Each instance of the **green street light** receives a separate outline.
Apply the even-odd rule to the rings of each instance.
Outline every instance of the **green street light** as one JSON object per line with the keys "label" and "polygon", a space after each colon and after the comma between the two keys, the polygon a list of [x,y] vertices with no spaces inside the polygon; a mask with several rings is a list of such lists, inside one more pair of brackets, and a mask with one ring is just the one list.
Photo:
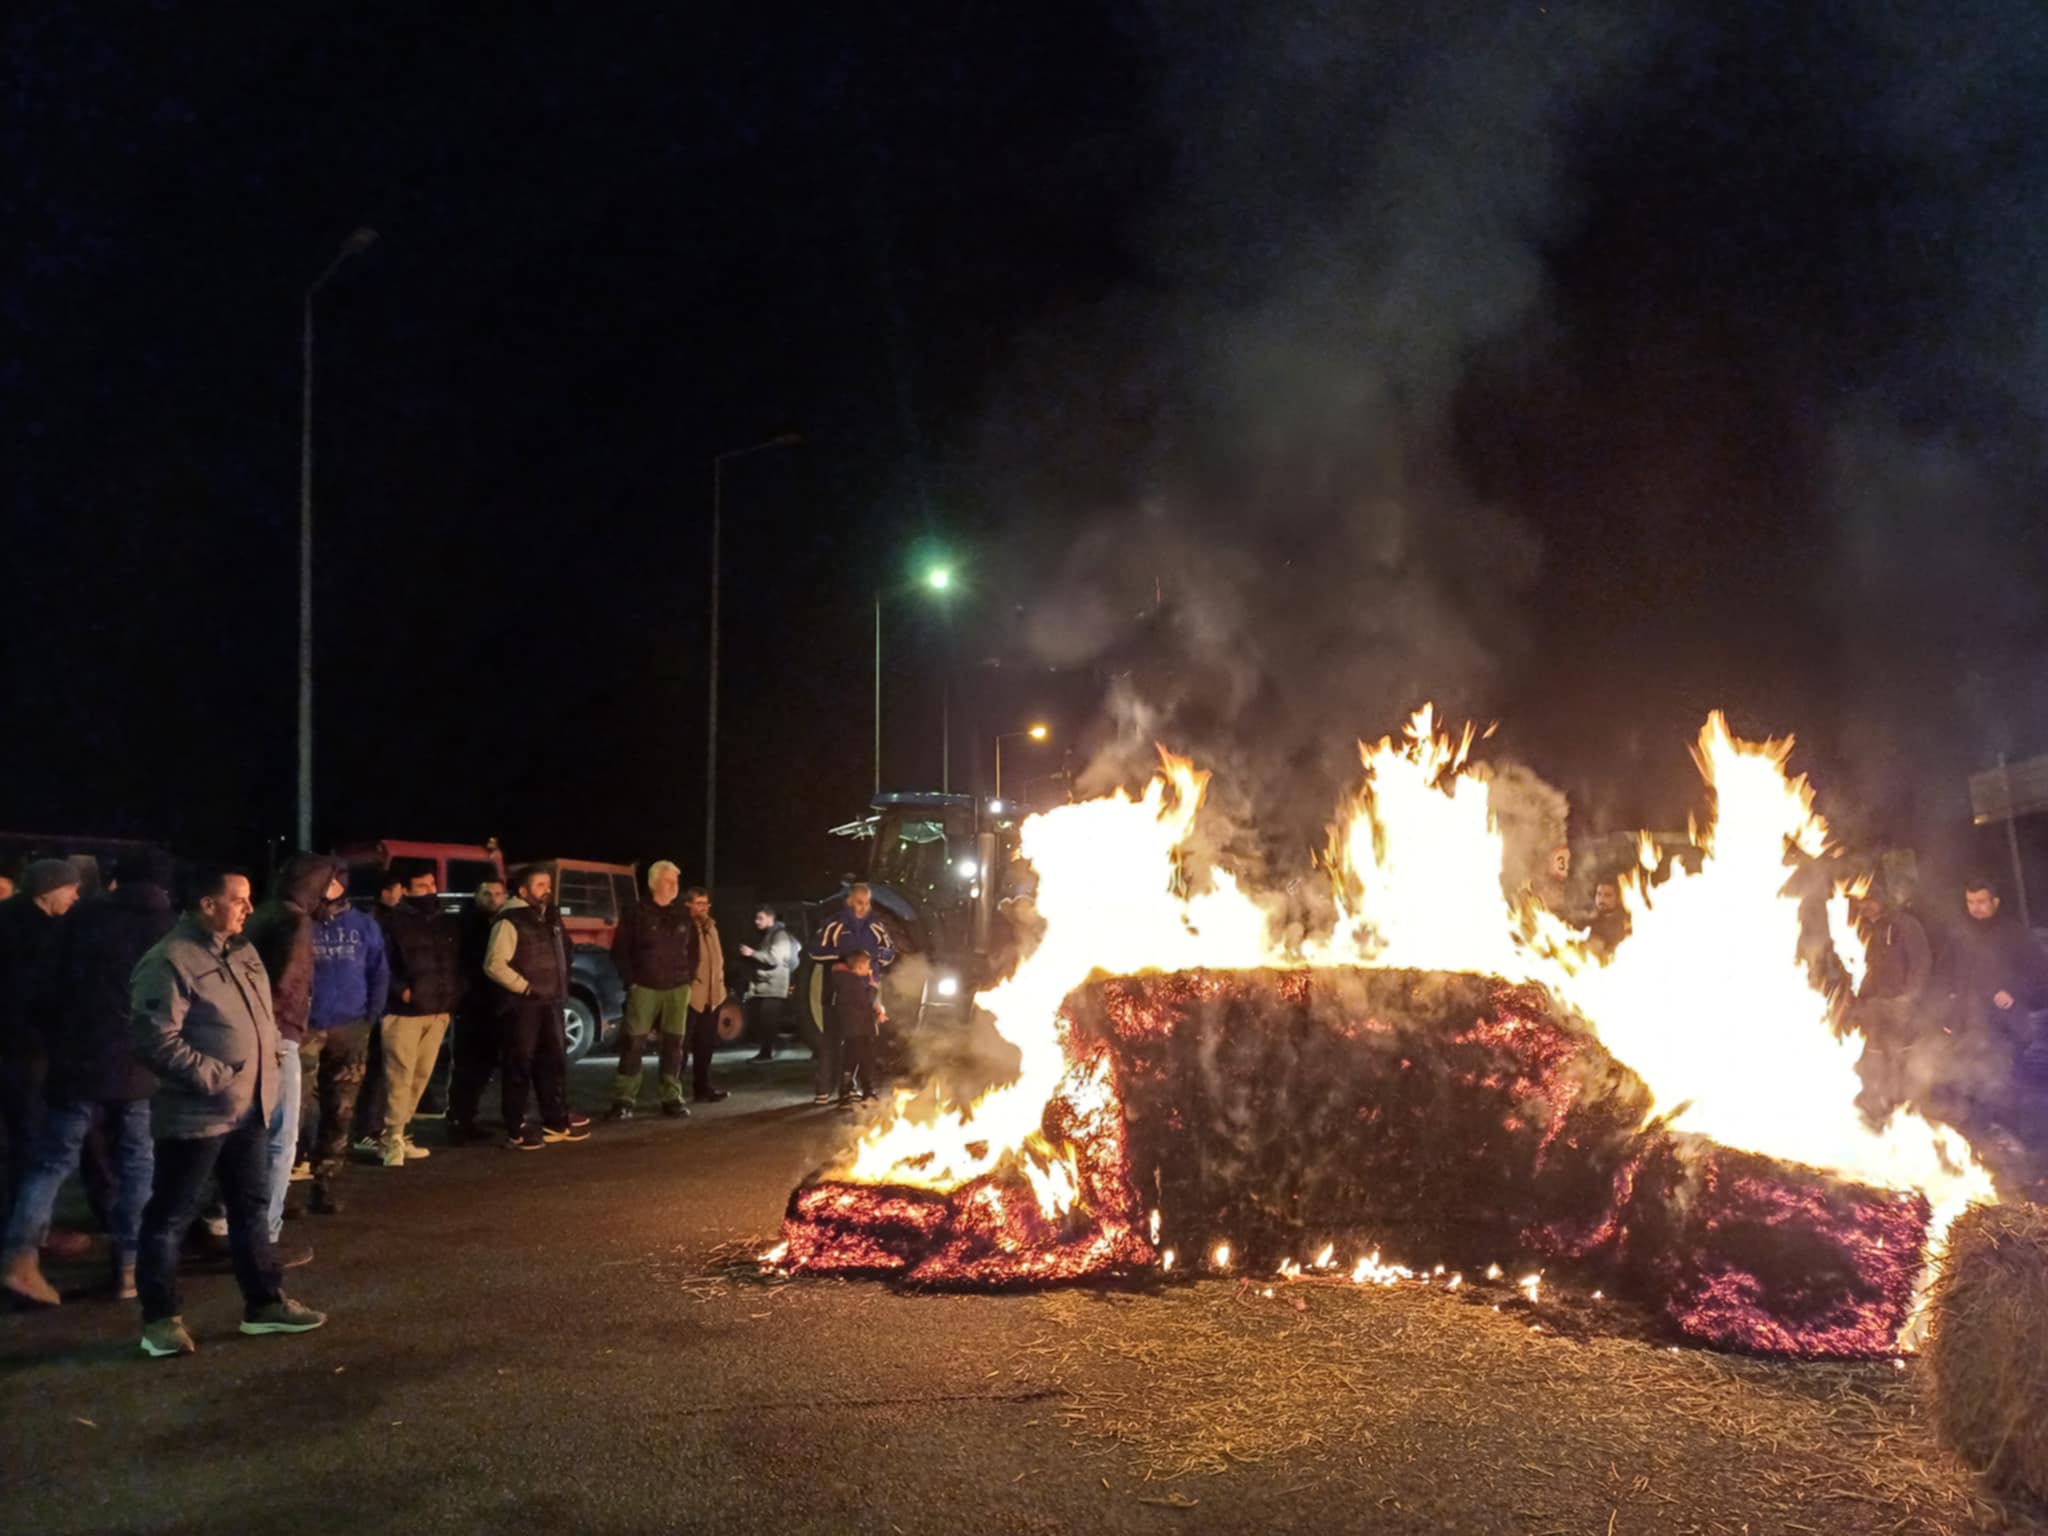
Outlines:
{"label": "green street light", "polygon": [[[877,796],[881,791],[882,628],[883,606],[886,598],[908,594],[921,588],[933,593],[943,594],[951,592],[954,574],[950,565],[939,564],[927,567],[915,584],[899,587],[892,593],[878,589],[874,596],[874,677],[873,722],[874,791]],[[948,675],[942,705],[942,787],[950,788],[950,679]]]}
{"label": "green street light", "polygon": [[942,566],[932,568],[926,575],[926,584],[935,591],[944,591],[950,588],[952,577],[950,568]]}

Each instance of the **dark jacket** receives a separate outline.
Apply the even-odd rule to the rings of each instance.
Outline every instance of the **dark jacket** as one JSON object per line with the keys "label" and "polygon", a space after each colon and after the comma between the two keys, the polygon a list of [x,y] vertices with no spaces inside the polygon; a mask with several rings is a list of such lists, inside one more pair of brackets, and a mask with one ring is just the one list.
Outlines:
{"label": "dark jacket", "polygon": [[[2048,955],[2017,920],[1999,916],[1986,921],[1965,918],[1953,932],[1946,962],[1948,989],[1960,1011],[1964,1027],[1975,1026],[2022,1046],[2029,1042],[2028,1012],[2048,1004]],[[1998,1010],[1991,999],[2002,990],[2015,999],[2011,1010]]]}
{"label": "dark jacket", "polygon": [[150,1104],[155,1139],[191,1139],[226,1134],[255,1110],[266,1124],[276,1105],[283,1052],[272,1009],[269,979],[253,946],[240,942],[225,944],[189,915],[181,919],[138,963],[131,982],[131,1032],[137,1053],[156,1075],[159,1084]]}
{"label": "dark jacket", "polygon": [[486,972],[503,991],[499,995],[509,1002],[513,998],[534,1002],[559,1002],[567,998],[571,948],[563,932],[558,907],[535,908],[516,896],[502,908],[492,930]]}
{"label": "dark jacket", "polygon": [[681,899],[661,907],[650,901],[638,903],[623,912],[613,938],[611,955],[623,983],[663,991],[691,984],[699,962],[697,931]]}
{"label": "dark jacket", "polygon": [[325,902],[326,889],[341,868],[340,862],[326,855],[295,854],[278,870],[269,900],[250,917],[244,935],[255,948],[271,981],[274,1017],[283,1039],[292,1041],[304,1040],[308,1029],[313,995],[314,962],[312,936],[315,917]]}
{"label": "dark jacket", "polygon": [[52,1024],[57,1000],[57,975],[64,918],[52,917],[24,889],[0,903],[0,1056],[40,1056]]}
{"label": "dark jacket", "polygon": [[385,914],[385,931],[389,942],[390,984],[389,1012],[411,1016],[451,1014],[463,1000],[464,986],[461,965],[462,935],[455,917],[443,911],[436,896],[408,897]]}
{"label": "dark jacket", "polygon": [[825,984],[825,1006],[827,1029],[836,1030],[843,1038],[864,1038],[879,1033],[876,1013],[877,991],[873,976],[862,976],[841,964],[828,971]]}
{"label": "dark jacket", "polygon": [[153,884],[123,884],[111,894],[81,901],[66,918],[60,967],[61,1009],[49,1042],[48,1102],[56,1104],[90,1101],[130,1103],[149,1098],[155,1089],[155,1076],[136,1058],[130,1026],[130,978],[141,959],[172,927],[176,918],[168,892]]}
{"label": "dark jacket", "polygon": [[1911,912],[1898,911],[1885,914],[1868,932],[1865,977],[1858,994],[1862,999],[1916,1001],[1926,992],[1932,979],[1933,963],[1932,950],[1924,927]]}

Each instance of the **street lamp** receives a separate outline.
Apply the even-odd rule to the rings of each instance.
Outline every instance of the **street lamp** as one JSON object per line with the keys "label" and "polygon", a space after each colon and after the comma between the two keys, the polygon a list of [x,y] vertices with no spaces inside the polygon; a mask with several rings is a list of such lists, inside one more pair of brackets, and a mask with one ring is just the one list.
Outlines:
{"label": "street lamp", "polygon": [[1005,740],[1026,738],[1040,743],[1048,739],[1050,729],[1040,722],[1020,731],[998,734],[994,742],[995,774],[995,800],[1000,803],[1002,796],[1002,747]]}
{"label": "street lamp", "polygon": [[297,732],[298,779],[296,817],[297,848],[312,849],[313,661],[313,520],[312,475],[314,380],[314,334],[313,305],[316,294],[343,264],[369,247],[379,237],[374,229],[360,226],[349,235],[328,265],[304,292],[303,305],[302,412],[300,542],[299,686]]}
{"label": "street lamp", "polygon": [[[882,665],[882,616],[885,597],[897,595],[879,590],[874,594],[873,659],[873,754],[874,794],[879,797],[882,781],[881,737]],[[949,565],[942,563],[928,567],[917,584],[929,592],[944,594],[952,588],[953,572]],[[942,733],[949,737],[949,689],[942,708]],[[949,779],[949,753],[942,748],[942,778]]]}
{"label": "street lamp", "polygon": [[715,875],[715,844],[722,527],[722,473],[726,462],[773,449],[796,446],[803,441],[799,433],[785,432],[755,444],[716,455],[712,460],[714,486],[709,618],[705,806],[704,887],[712,888]]}

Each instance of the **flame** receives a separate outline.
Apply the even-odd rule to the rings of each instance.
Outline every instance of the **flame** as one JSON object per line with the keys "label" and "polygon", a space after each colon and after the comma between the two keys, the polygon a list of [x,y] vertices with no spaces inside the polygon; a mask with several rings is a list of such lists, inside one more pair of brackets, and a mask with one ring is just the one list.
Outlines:
{"label": "flame", "polygon": [[[1021,852],[1038,873],[1037,910],[1045,925],[1042,942],[1011,978],[976,999],[1021,1057],[1020,1075],[965,1107],[936,1105],[918,1094],[898,1093],[894,1117],[862,1139],[843,1178],[947,1190],[980,1176],[1010,1158],[1020,1163],[1049,1216],[1071,1203],[1076,1181],[1041,1132],[1041,1119],[1069,1066],[1056,1015],[1065,996],[1098,970],[1121,974],[1153,969],[1252,967],[1262,963],[1270,949],[1265,914],[1221,871],[1210,889],[1186,897],[1173,894],[1176,855],[1191,831],[1210,776],[1183,759],[1162,752],[1163,771],[1135,801],[1125,791],[1029,817],[1020,830]],[[1105,1067],[1099,1092],[1111,1093]]]}
{"label": "flame", "polygon": [[[1529,893],[1503,891],[1504,839],[1488,808],[1486,775],[1469,760],[1475,733],[1442,734],[1428,705],[1395,737],[1360,747],[1364,784],[1331,836],[1325,862],[1340,914],[1331,934],[1284,953],[1260,905],[1220,868],[1203,891],[1187,893],[1178,864],[1202,803],[1209,776],[1171,753],[1139,798],[1124,792],[1030,816],[1020,829],[1021,853],[1036,870],[1043,941],[1012,977],[976,999],[1022,1058],[1018,1076],[967,1106],[939,1104],[928,1094],[899,1093],[892,1117],[863,1137],[839,1178],[950,1191],[1006,1165],[1020,1172],[1046,1219],[1072,1207],[1081,1184],[1072,1150],[1047,1141],[1044,1112],[1064,1082],[1080,1107],[1115,1107],[1108,1062],[1076,1084],[1058,1014],[1065,997],[1091,975],[1293,964],[1359,964],[1484,974],[1543,985],[1591,1022],[1607,1049],[1649,1085],[1658,1118],[1726,1145],[1895,1190],[1924,1191],[1935,1211],[1932,1249],[1966,1203],[1992,1197],[1990,1181],[1961,1138],[1903,1110],[1874,1130],[1858,1111],[1860,1037],[1840,1036],[1800,957],[1800,900],[1786,889],[1796,859],[1821,857],[1829,836],[1806,778],[1787,773],[1792,741],[1741,742],[1718,712],[1708,719],[1693,754],[1712,797],[1712,818],[1694,830],[1698,869],[1671,862],[1645,833],[1620,888],[1631,935],[1607,956],[1594,956],[1573,928]],[[1826,904],[1829,934],[1852,987],[1865,975],[1864,944],[1848,914],[1860,887],[1843,885]],[[1373,1255],[1359,1263],[1365,1277],[1395,1271]],[[1211,1251],[1212,1268],[1230,1268],[1228,1244]]]}

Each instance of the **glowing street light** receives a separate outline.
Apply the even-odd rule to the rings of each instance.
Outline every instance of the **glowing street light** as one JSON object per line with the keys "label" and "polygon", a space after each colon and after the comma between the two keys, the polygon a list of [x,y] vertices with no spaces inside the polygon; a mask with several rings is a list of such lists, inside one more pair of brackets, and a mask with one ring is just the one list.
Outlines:
{"label": "glowing street light", "polygon": [[1002,749],[1005,739],[1029,739],[1035,742],[1045,742],[1049,737],[1049,727],[1042,723],[1036,723],[1024,730],[1000,734],[995,737],[995,798],[1000,804],[1002,793]]}
{"label": "glowing street light", "polygon": [[[873,759],[874,793],[879,796],[882,786],[882,618],[885,599],[899,594],[878,589],[874,595],[873,660]],[[916,585],[934,594],[948,594],[952,589],[954,573],[949,564],[930,565],[922,574]],[[942,718],[942,788],[949,789],[950,705],[949,674]]]}

